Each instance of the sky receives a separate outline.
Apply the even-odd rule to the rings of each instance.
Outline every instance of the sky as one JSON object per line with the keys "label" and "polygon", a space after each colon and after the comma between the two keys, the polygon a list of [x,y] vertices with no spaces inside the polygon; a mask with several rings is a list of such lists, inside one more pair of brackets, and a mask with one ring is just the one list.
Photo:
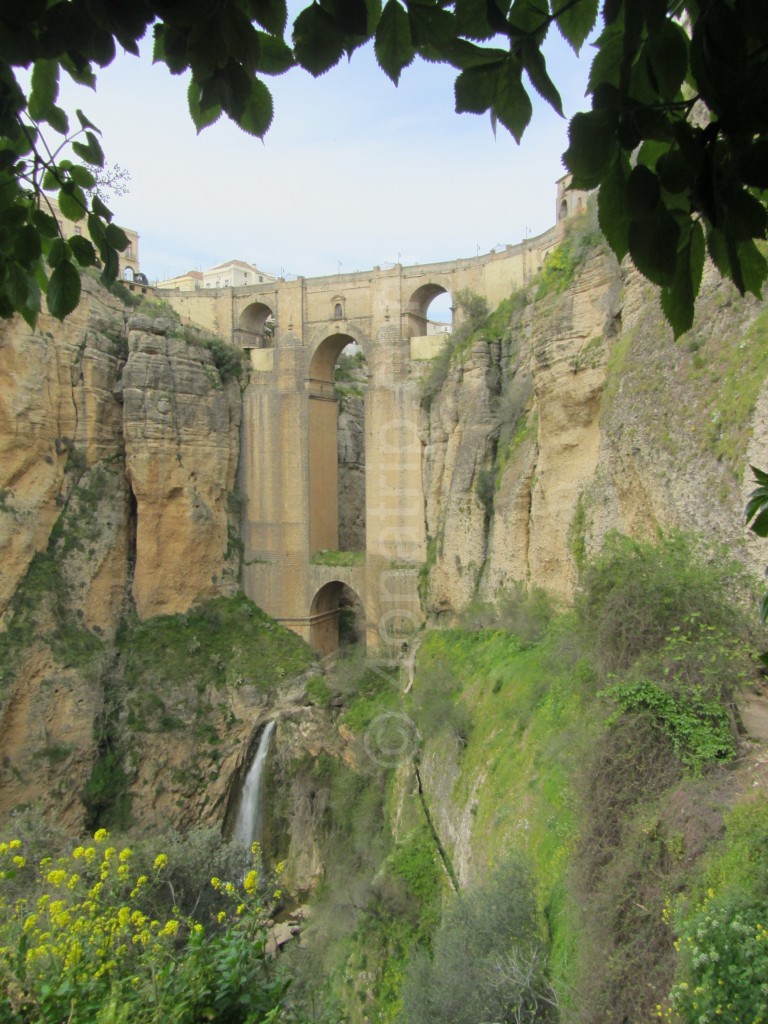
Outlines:
{"label": "sky", "polygon": [[395,263],[414,264],[473,256],[544,231],[555,222],[555,181],[564,173],[560,157],[567,145],[567,117],[589,105],[584,98],[589,54],[579,60],[558,36],[548,41],[548,67],[564,98],[565,121],[535,97],[533,120],[519,147],[501,125],[495,138],[488,117],[454,113],[452,69],[418,62],[405,70],[396,88],[378,67],[369,47],[316,80],[299,68],[267,81],[275,102],[275,121],[263,141],[250,137],[224,118],[197,136],[186,106],[186,79],[151,63],[151,41],[144,40],[141,59],[125,54],[99,72],[96,93],[63,80],[59,102],[70,111],[79,106],[100,129],[108,163],[121,165],[130,172],[129,194],[108,201],[118,222],[139,232],[140,267],[151,282],[239,258],[280,276],[336,274]]}

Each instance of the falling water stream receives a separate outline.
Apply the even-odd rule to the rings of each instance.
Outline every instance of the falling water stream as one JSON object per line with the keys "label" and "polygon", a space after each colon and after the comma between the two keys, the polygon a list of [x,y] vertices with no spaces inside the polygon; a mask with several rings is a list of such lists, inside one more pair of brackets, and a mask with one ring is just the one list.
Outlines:
{"label": "falling water stream", "polygon": [[269,748],[270,741],[275,727],[275,721],[271,720],[265,727],[262,733],[256,753],[243,783],[238,811],[232,838],[249,850],[253,841],[261,839],[263,812],[263,772]]}

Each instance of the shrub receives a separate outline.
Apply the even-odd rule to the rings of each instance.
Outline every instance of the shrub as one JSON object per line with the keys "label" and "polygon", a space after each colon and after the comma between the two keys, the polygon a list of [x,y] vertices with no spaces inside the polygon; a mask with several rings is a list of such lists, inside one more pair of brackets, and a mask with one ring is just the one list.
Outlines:
{"label": "shrub", "polygon": [[[266,958],[264,925],[268,913],[259,896],[257,871],[249,871],[240,887],[215,877],[209,881],[218,901],[217,927],[208,928],[192,917],[185,918],[176,910],[168,917],[141,909],[150,891],[161,886],[169,862],[166,853],[157,854],[147,872],[136,871],[132,849],[111,847],[107,831],[99,830],[91,843],[76,847],[69,856],[42,859],[36,869],[27,859],[23,843],[17,839],[0,844],[0,967],[5,983],[0,998],[0,1016],[6,1024],[33,1024],[41,1020],[73,1024],[151,1024],[165,1020],[181,1024],[195,1024],[202,1020],[216,1020],[226,1024],[255,1024],[278,1012],[286,987]],[[28,894],[23,900],[14,898],[19,875],[26,875]]]}
{"label": "shrub", "polygon": [[546,976],[547,954],[539,933],[532,877],[518,857],[509,857],[478,889],[459,894],[447,910],[434,938],[432,958],[423,953],[414,957],[407,972],[403,997],[407,1024],[476,1024],[481,1021],[521,1024],[551,1020],[556,1016],[555,998]]}
{"label": "shrub", "polygon": [[768,1015],[768,900],[754,901],[723,898],[710,889],[706,898],[695,908],[695,912],[680,922],[682,902],[671,916],[679,921],[676,945],[680,960],[679,980],[672,989],[666,1013],[658,1006],[658,1015],[687,1024],[714,1024],[719,1021],[756,1022],[765,1020]]}
{"label": "shrub", "polygon": [[690,773],[699,774],[706,765],[718,760],[730,759],[735,753],[735,724],[732,720],[732,703],[735,689],[747,680],[749,668],[749,655],[738,638],[729,637],[713,627],[700,624],[698,613],[680,626],[674,626],[659,651],[639,658],[627,678],[603,692],[615,700],[622,711],[643,711],[649,713],[656,725],[671,742],[676,756]]}
{"label": "shrub", "polygon": [[749,636],[748,617],[736,602],[750,590],[746,574],[739,564],[723,555],[706,558],[694,538],[677,531],[659,537],[655,545],[614,533],[607,536],[602,552],[584,568],[576,607],[582,638],[603,676],[623,672],[641,656],[658,651],[675,628],[687,623],[698,631],[713,627],[723,635],[744,640]]}

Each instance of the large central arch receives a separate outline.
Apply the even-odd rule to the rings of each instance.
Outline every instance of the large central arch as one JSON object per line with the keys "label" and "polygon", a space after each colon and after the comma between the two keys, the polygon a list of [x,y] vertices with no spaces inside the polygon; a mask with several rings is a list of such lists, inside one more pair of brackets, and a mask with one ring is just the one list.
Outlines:
{"label": "large central arch", "polygon": [[334,370],[340,354],[348,345],[360,343],[349,333],[335,333],[323,339],[317,346],[311,358],[308,381],[309,503],[309,540],[310,556],[324,550],[337,550],[339,546],[338,402],[334,387]]}

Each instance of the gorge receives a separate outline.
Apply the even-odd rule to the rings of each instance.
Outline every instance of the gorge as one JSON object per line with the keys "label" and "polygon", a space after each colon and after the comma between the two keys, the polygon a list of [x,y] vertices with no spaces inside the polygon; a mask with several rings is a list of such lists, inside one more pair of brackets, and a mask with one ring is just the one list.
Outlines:
{"label": "gorge", "polygon": [[[330,670],[288,622],[278,623],[249,600],[249,580],[268,577],[276,550],[244,484],[244,454],[273,436],[291,401],[258,398],[265,371],[227,342],[184,320],[173,304],[152,297],[134,309],[84,277],[84,300],[62,326],[43,316],[34,333],[21,320],[2,325],[0,339],[0,752],[0,818],[11,824],[28,807],[74,836],[102,827],[133,834],[234,825],[233,780],[241,780],[254,735],[273,739],[264,763],[267,798],[261,832],[267,862],[285,861],[284,888],[313,907],[305,945],[284,955],[297,972],[297,1006],[307,990],[323,990],[328,1019],[381,1021],[447,1019],[437,1003],[418,1004],[408,986],[435,993],[454,929],[448,872],[487,909],[466,914],[464,928],[481,934],[502,885],[535,890],[528,914],[550,947],[548,974],[564,1021],[644,1021],[670,1000],[679,964],[663,903],[686,893],[694,907],[702,884],[726,877],[737,847],[759,875],[758,847],[768,828],[762,689],[749,614],[725,609],[749,582],[717,560],[722,546],[753,582],[762,574],[766,549],[742,524],[751,464],[764,465],[768,427],[768,312],[707,270],[693,331],[674,343],[651,285],[611,256],[588,217],[576,218],[538,271],[491,310],[465,308],[444,348],[428,359],[404,359],[397,398],[417,428],[419,462],[400,486],[417,486],[421,533],[416,552],[376,551],[377,570],[418,611],[419,623],[381,643],[378,609],[354,588],[372,563],[324,543],[307,555],[307,573],[331,598],[314,612],[337,625],[343,586],[359,594],[368,644],[350,644]],[[637,607],[675,609],[638,669],[601,629],[610,618],[602,595],[626,580],[650,581]],[[706,756],[638,702],[695,647],[700,720],[711,724]],[[341,480],[380,472],[381,436],[359,428],[360,399],[369,414],[376,385],[363,376],[343,407]],[[288,464],[283,485],[270,491],[285,537],[300,516],[286,497],[301,475]],[[343,526],[349,547],[361,547],[360,500],[349,498],[357,510]],[[627,598],[622,612],[636,634],[654,631]],[[715,664],[727,723],[712,710]],[[530,861],[526,869],[506,866],[510,851]],[[365,354],[374,375],[378,349]]]}

